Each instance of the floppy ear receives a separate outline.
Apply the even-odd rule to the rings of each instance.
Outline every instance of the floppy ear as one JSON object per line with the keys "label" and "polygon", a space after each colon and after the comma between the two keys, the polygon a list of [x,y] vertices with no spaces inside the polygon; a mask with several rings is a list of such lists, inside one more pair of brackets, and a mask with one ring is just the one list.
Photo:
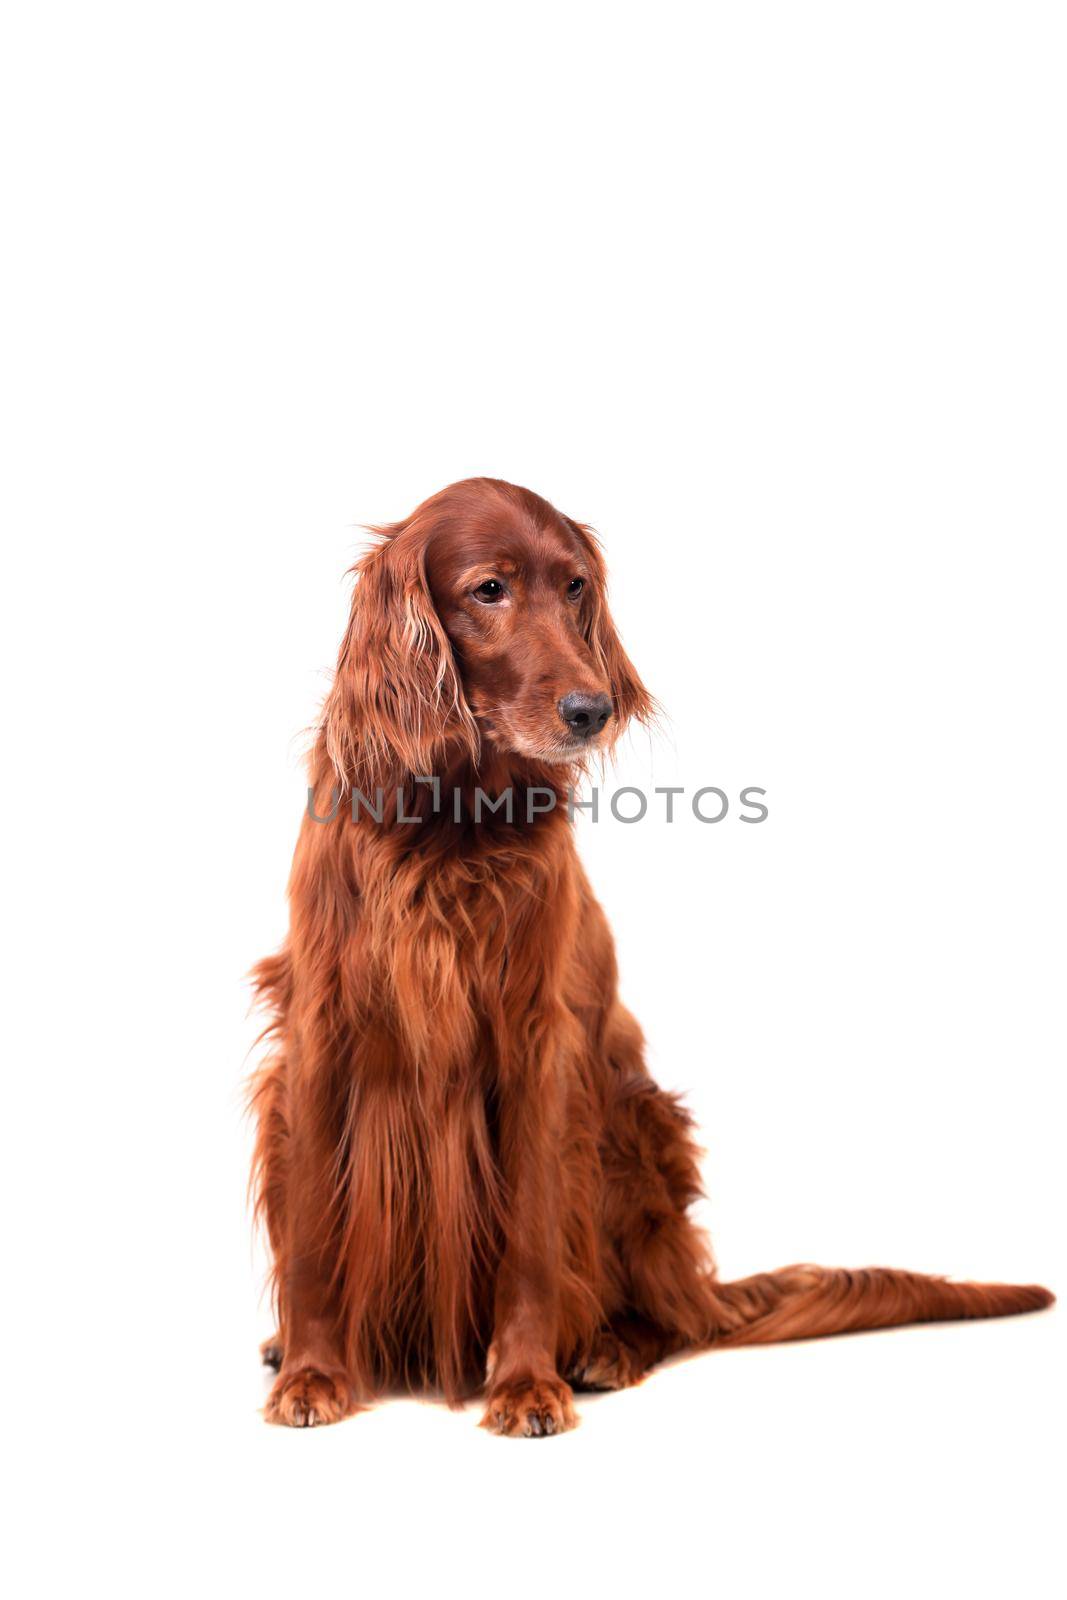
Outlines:
{"label": "floppy ear", "polygon": [[477,755],[478,730],[464,698],[449,640],[436,613],[427,582],[422,540],[407,535],[406,523],[372,530],[382,540],[355,564],[356,580],[348,628],[340,649],[335,680],[323,708],[322,728],[327,752],[343,789],[352,784],[363,789],[403,782],[407,776],[438,773],[447,745],[458,743]]}
{"label": "floppy ear", "polygon": [[621,733],[627,721],[634,719],[644,724],[651,722],[656,714],[656,703],[641,681],[620,641],[607,604],[607,581],[606,568],[596,536],[590,527],[565,519],[579,541],[593,574],[593,593],[585,627],[586,637],[595,658],[609,682],[614,703],[617,733]]}

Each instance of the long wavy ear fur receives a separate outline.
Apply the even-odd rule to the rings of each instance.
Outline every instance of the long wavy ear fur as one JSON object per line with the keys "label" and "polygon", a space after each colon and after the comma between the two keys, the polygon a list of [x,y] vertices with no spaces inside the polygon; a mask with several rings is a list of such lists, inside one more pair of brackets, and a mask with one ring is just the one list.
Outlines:
{"label": "long wavy ear fur", "polygon": [[655,719],[657,704],[642,682],[619,639],[606,600],[606,568],[595,533],[589,526],[577,523],[568,518],[567,523],[579,540],[593,573],[595,592],[586,627],[586,637],[594,656],[608,679],[613,697],[617,729],[621,731],[631,718],[647,725]]}
{"label": "long wavy ear fur", "polygon": [[366,790],[404,781],[408,776],[438,773],[449,748],[463,748],[476,760],[478,748],[478,730],[465,700],[448,639],[436,613],[426,578],[423,541],[403,523],[370,530],[380,539],[354,566],[356,578],[349,624],[340,649],[334,682],[323,708],[322,729],[326,750],[343,790],[350,785]]}

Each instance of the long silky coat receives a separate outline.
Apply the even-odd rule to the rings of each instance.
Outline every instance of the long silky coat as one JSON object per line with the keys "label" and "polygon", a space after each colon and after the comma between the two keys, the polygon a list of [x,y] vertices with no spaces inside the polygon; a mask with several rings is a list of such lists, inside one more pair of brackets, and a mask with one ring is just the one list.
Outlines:
{"label": "long silky coat", "polygon": [[302,826],[290,882],[291,927],[284,949],[256,968],[257,991],[269,1010],[270,1053],[254,1081],[256,1199],[271,1241],[278,1331],[263,1353],[279,1371],[265,1411],[269,1421],[299,1426],[336,1421],[396,1385],[432,1388],[453,1399],[487,1389],[486,1425],[507,1435],[549,1435],[575,1424],[572,1385],[620,1388],[679,1348],[776,1341],[915,1321],[1012,1314],[1050,1303],[1042,1287],[960,1284],[898,1271],[798,1267],[724,1284],[688,1212],[701,1184],[688,1114],[648,1076],[639,1026],[619,1000],[612,936],[578,859],[567,799],[591,755],[608,747],[630,719],[648,720],[653,703],[619,642],[607,606],[604,564],[593,535],[533,493],[496,480],[472,479],[437,493],[405,521],[385,528],[358,565],[350,617],[309,767],[313,802]]}

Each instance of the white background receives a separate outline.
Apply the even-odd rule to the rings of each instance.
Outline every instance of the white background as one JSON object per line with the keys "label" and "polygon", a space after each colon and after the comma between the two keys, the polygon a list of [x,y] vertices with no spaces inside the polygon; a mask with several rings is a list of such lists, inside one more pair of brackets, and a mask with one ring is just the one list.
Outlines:
{"label": "white background", "polygon": [[709,1151],[707,1217],[727,1276],[802,1258],[1064,1284],[1063,1168],[1065,111],[1063,10],[1032,4],[253,6],[11,6],[2,41],[6,782],[5,1230],[9,1301],[4,1443],[14,1466],[16,1540],[5,1547],[18,1594],[543,1593],[1052,1594],[1062,1580],[1063,1314],[705,1356],[668,1367],[632,1393],[585,1402],[577,1433],[536,1447],[488,1438],[467,1412],[406,1400],[311,1435],[265,1427],[255,1344],[270,1328],[243,1198],[249,1142],[240,1088],[255,1031],[241,974],[284,936],[284,882],[304,796],[300,756],[337,648],[359,523],[397,518],[442,484],[479,471],[526,483],[603,532],[623,638],[671,721],[659,740],[633,740],[613,781],[767,788],[768,823],[582,825],[581,846],[617,932],[625,996],[645,1024],[658,1077],[688,1091]]}

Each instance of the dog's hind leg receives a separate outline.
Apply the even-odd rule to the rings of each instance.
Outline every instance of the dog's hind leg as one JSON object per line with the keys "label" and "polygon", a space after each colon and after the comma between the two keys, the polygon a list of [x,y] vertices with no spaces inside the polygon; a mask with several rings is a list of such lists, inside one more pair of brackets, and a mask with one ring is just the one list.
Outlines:
{"label": "dog's hind leg", "polygon": [[611,1074],[606,1100],[601,1152],[604,1204],[604,1232],[612,1293],[607,1304],[609,1332],[621,1349],[618,1360],[611,1353],[610,1341],[591,1368],[628,1382],[671,1351],[705,1345],[714,1332],[714,1264],[709,1244],[689,1213],[690,1206],[702,1193],[698,1156],[689,1115],[676,1097],[660,1089],[648,1075],[643,1062],[643,1045],[638,1025],[621,1006],[617,1007],[606,1042]]}

